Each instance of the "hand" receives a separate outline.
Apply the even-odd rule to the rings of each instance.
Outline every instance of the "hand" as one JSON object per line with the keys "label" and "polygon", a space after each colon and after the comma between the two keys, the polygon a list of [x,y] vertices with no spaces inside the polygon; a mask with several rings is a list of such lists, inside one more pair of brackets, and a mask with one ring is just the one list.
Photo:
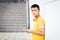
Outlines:
{"label": "hand", "polygon": [[32,30],[28,29],[27,28],[26,32],[30,33],[34,32]]}

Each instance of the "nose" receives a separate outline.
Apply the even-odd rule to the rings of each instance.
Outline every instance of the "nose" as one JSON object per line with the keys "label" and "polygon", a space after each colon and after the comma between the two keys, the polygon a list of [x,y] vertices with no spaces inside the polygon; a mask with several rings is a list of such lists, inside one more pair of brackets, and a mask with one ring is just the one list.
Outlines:
{"label": "nose", "polygon": [[35,11],[31,11],[34,13],[35,13]]}

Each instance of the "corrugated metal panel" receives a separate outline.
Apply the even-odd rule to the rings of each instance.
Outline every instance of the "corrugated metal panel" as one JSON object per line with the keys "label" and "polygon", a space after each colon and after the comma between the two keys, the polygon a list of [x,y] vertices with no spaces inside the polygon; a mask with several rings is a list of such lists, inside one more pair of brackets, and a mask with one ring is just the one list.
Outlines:
{"label": "corrugated metal panel", "polygon": [[18,32],[24,30],[28,28],[27,25],[28,27],[27,21],[28,21],[27,17],[28,19],[26,8],[26,4],[24,3],[0,3],[0,32]]}

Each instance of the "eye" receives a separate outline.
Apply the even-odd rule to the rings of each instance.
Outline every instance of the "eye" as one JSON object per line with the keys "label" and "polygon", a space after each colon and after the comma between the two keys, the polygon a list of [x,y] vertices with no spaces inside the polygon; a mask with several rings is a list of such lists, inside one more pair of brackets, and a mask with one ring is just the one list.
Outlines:
{"label": "eye", "polygon": [[36,11],[36,10],[37,9],[33,10]]}
{"label": "eye", "polygon": [[32,11],[33,11],[33,10],[32,9]]}

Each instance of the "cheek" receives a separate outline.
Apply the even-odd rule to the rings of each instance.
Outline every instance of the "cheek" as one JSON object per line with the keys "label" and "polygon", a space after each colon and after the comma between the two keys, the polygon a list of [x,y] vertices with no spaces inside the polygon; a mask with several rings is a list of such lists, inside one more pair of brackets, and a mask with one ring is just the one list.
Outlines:
{"label": "cheek", "polygon": [[38,14],[38,11],[35,11],[35,14]]}
{"label": "cheek", "polygon": [[39,15],[37,11],[35,14],[38,15]]}

